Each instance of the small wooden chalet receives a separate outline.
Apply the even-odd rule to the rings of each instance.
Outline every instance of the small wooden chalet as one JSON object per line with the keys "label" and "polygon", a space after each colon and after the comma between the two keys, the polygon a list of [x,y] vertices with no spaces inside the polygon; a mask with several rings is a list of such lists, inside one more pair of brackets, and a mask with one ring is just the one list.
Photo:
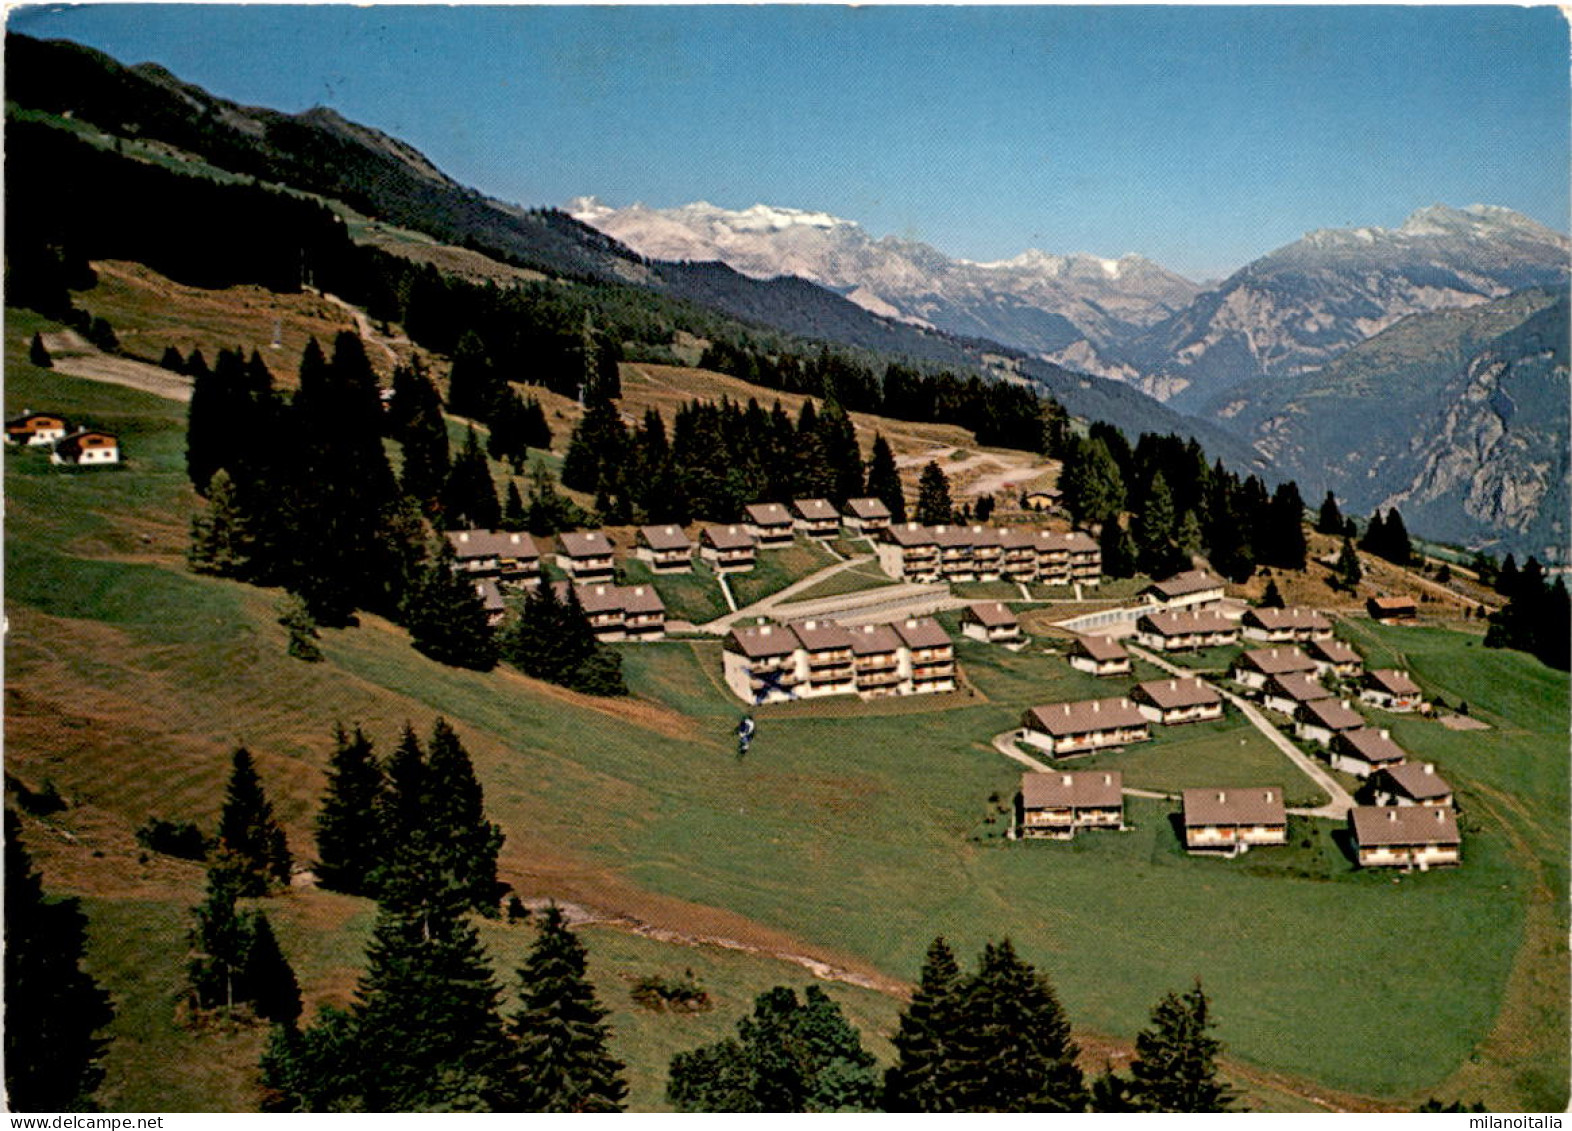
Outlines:
{"label": "small wooden chalet", "polygon": [[1224,596],[1224,580],[1206,570],[1191,570],[1151,583],[1140,593],[1151,604],[1167,609],[1204,609],[1220,604]]}
{"label": "small wooden chalet", "polygon": [[611,582],[614,572],[613,545],[604,532],[594,531],[561,533],[558,537],[560,549],[556,562],[568,575],[569,579],[580,584]]}
{"label": "small wooden chalet", "polygon": [[1372,619],[1380,623],[1411,623],[1417,620],[1418,613],[1417,606],[1411,598],[1401,597],[1371,597],[1366,604],[1367,612]]}
{"label": "small wooden chalet", "polygon": [[1306,741],[1313,741],[1324,747],[1331,747],[1340,736],[1359,731],[1365,726],[1365,719],[1346,702],[1330,697],[1301,703],[1294,713],[1296,737]]}
{"label": "small wooden chalet", "polygon": [[1230,679],[1252,689],[1262,690],[1271,676],[1293,674],[1313,674],[1317,670],[1314,661],[1297,647],[1257,649],[1243,651],[1233,662],[1228,673]]}
{"label": "small wooden chalet", "polygon": [[1424,709],[1422,691],[1406,671],[1393,669],[1377,669],[1366,673],[1364,686],[1360,692],[1361,699],[1387,711],[1401,713]]}
{"label": "small wooden chalet", "polygon": [[1032,772],[1023,774],[1018,802],[1017,834],[1023,838],[1071,839],[1079,831],[1085,829],[1123,829],[1123,812],[1122,774],[1118,771],[1092,771],[1071,773],[1057,772],[1048,773]]}
{"label": "small wooden chalet", "polygon": [[62,416],[46,413],[35,413],[24,410],[22,415],[6,420],[5,425],[5,439],[7,443],[29,446],[49,446],[63,439],[67,435],[68,423]]}
{"label": "small wooden chalet", "polygon": [[646,641],[663,639],[666,634],[666,613],[663,601],[656,589],[648,585],[618,586],[623,607],[626,639],[630,641]]}
{"label": "small wooden chalet", "polygon": [[882,533],[881,540],[875,545],[880,564],[886,574],[896,579],[915,582],[935,582],[941,578],[940,553],[938,543],[931,528],[912,522],[889,525]]}
{"label": "small wooden chalet", "polygon": [[691,572],[693,545],[682,527],[674,524],[645,525],[637,531],[635,541],[635,556],[649,564],[652,571],[658,574],[682,573]]}
{"label": "small wooden chalet", "polygon": [[1339,677],[1350,678],[1358,675],[1363,669],[1363,661],[1359,653],[1346,643],[1335,639],[1311,641],[1304,650],[1315,664],[1318,675],[1334,674]]}
{"label": "small wooden chalet", "polygon": [[1093,634],[1077,636],[1068,651],[1068,660],[1072,668],[1098,676],[1113,676],[1130,674],[1132,668],[1131,659],[1123,645],[1111,637]]}
{"label": "small wooden chalet", "polygon": [[891,626],[908,655],[903,671],[907,675],[912,693],[926,693],[953,690],[956,686],[956,668],[953,643],[941,625],[930,616],[897,621]]}
{"label": "small wooden chalet", "polygon": [[854,536],[871,537],[877,535],[890,526],[891,514],[885,503],[878,498],[866,497],[849,499],[841,516],[842,523],[848,533]]}
{"label": "small wooden chalet", "polygon": [[[626,614],[623,598],[617,586],[604,583],[574,585],[574,591],[597,640],[604,642],[620,641],[626,638]],[[554,586],[560,599],[566,595],[567,582],[555,582]]]}
{"label": "small wooden chalet", "polygon": [[1406,763],[1407,753],[1391,739],[1389,730],[1364,727],[1341,733],[1331,743],[1330,762],[1333,768],[1364,778],[1380,770],[1389,769]]}
{"label": "small wooden chalet", "polygon": [[1318,700],[1331,699],[1331,694],[1308,673],[1288,673],[1268,677],[1263,689],[1262,701],[1265,706],[1286,715],[1294,716],[1301,705]]}
{"label": "small wooden chalet", "polygon": [[1187,789],[1182,792],[1183,822],[1187,849],[1192,852],[1218,852],[1232,856],[1254,847],[1287,844],[1287,817],[1280,787],[1228,787]]}
{"label": "small wooden chalet", "polygon": [[800,696],[817,696],[850,693],[856,690],[851,631],[831,620],[808,619],[789,626],[797,638],[805,658],[806,682],[797,689]]}
{"label": "small wooden chalet", "polygon": [[1019,622],[1014,613],[1003,602],[975,602],[968,606],[961,616],[962,631],[967,637],[985,642],[1016,646],[1023,644],[1024,640]]}
{"label": "small wooden chalet", "polygon": [[900,693],[908,679],[901,672],[903,646],[900,639],[888,625],[865,624],[849,629],[857,694],[863,698],[872,698]]}
{"label": "small wooden chalet", "polygon": [[1232,645],[1238,643],[1238,627],[1233,621],[1215,612],[1195,610],[1150,612],[1143,614],[1136,620],[1137,638],[1142,645],[1163,652],[1189,651],[1211,647]]}
{"label": "small wooden chalet", "polygon": [[1358,863],[1366,867],[1398,867],[1423,871],[1433,866],[1461,864],[1461,838],[1454,809],[1444,806],[1355,806],[1349,817]]}
{"label": "small wooden chalet", "polygon": [[531,536],[526,533],[474,529],[447,532],[446,537],[455,554],[455,569],[479,577],[494,578],[505,584],[533,586],[538,584],[541,576],[540,554]]}
{"label": "small wooden chalet", "polygon": [[1402,763],[1384,767],[1371,774],[1371,791],[1378,806],[1452,806],[1454,800],[1452,787],[1436,771],[1433,763]]}
{"label": "small wooden chalet", "polygon": [[57,464],[83,466],[98,466],[118,464],[122,458],[118,439],[113,434],[101,431],[81,429],[57,441],[51,454],[51,461]]}
{"label": "small wooden chalet", "polygon": [[1331,623],[1320,611],[1298,608],[1250,608],[1244,614],[1241,621],[1242,634],[1247,639],[1277,644],[1307,643],[1312,640],[1330,640],[1334,634]]}
{"label": "small wooden chalet", "polygon": [[827,500],[820,498],[792,500],[792,511],[794,528],[803,531],[808,537],[820,539],[834,538],[839,534],[840,515]]}
{"label": "small wooden chalet", "polygon": [[1144,716],[1152,722],[1164,725],[1174,725],[1221,718],[1224,713],[1223,699],[1211,685],[1198,677],[1184,678],[1172,678],[1141,683],[1132,691],[1131,696]]}
{"label": "small wooden chalet", "polygon": [[793,530],[794,524],[792,513],[785,505],[778,503],[756,503],[744,507],[744,524],[759,550],[776,549],[791,545],[794,538]]}
{"label": "small wooden chalet", "polygon": [[1151,740],[1150,725],[1145,715],[1127,698],[1106,699],[1048,704],[1028,709],[1023,716],[1021,740],[1044,750],[1055,757],[1094,752],[1100,749]]}
{"label": "small wooden chalet", "polygon": [[702,529],[700,535],[700,556],[718,574],[749,571],[754,568],[756,558],[754,537],[746,526],[734,524],[725,526],[707,526]]}

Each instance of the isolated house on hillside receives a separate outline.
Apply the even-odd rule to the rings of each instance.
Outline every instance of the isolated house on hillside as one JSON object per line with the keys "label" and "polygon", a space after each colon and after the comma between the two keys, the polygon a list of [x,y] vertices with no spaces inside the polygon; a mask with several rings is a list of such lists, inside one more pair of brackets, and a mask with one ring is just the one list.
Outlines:
{"label": "isolated house on hillside", "polygon": [[1085,829],[1123,829],[1123,807],[1122,774],[1118,771],[1090,771],[1086,772],[1023,773],[1018,798],[1017,834],[1023,838],[1071,839],[1079,831]]}
{"label": "isolated house on hillside", "polygon": [[24,413],[5,422],[5,442],[27,446],[49,446],[64,438],[69,426],[64,418],[55,414],[24,411]]}
{"label": "isolated house on hillside", "polygon": [[1402,763],[1385,766],[1371,774],[1370,787],[1376,804],[1382,806],[1451,806],[1454,800],[1452,788],[1437,771],[1433,763]]}
{"label": "isolated house on hillside", "polygon": [[757,550],[777,549],[792,545],[794,539],[793,528],[794,522],[792,514],[785,505],[778,503],[758,503],[747,505],[744,509],[744,526],[753,537]]}
{"label": "isolated house on hillside", "polygon": [[612,580],[614,573],[613,544],[603,532],[597,531],[567,532],[558,535],[560,551],[557,557],[558,566],[566,572],[570,580],[580,584],[606,583]]}
{"label": "isolated house on hillside", "polygon": [[1238,628],[1236,624],[1218,613],[1206,611],[1166,611],[1142,614],[1136,622],[1137,638],[1142,645],[1157,651],[1168,652],[1189,651],[1212,647],[1232,645],[1238,643]]}
{"label": "isolated house on hillside", "polygon": [[1348,816],[1360,866],[1416,868],[1424,871],[1433,866],[1454,865],[1461,863],[1461,838],[1454,809],[1443,806],[1356,806]]}
{"label": "isolated house on hillside", "polygon": [[975,602],[968,606],[962,615],[961,622],[963,635],[988,643],[1018,645],[1024,642],[1020,624],[1015,614],[1003,602]]}
{"label": "isolated house on hillside", "polygon": [[1169,610],[1186,609],[1205,609],[1221,603],[1225,590],[1223,579],[1205,570],[1190,570],[1152,583],[1142,590],[1142,595],[1150,603]]}
{"label": "isolated house on hillside", "polygon": [[1280,787],[1229,787],[1187,789],[1182,792],[1183,821],[1187,850],[1194,852],[1217,852],[1234,855],[1253,847],[1287,844],[1287,817]]}
{"label": "isolated house on hillside", "polygon": [[83,466],[101,466],[118,464],[122,458],[118,439],[113,434],[101,431],[82,429],[57,441],[51,454],[51,461],[57,464]]}
{"label": "isolated house on hillside", "polygon": [[1263,690],[1269,678],[1279,675],[1298,674],[1310,675],[1318,670],[1314,661],[1297,647],[1244,650],[1233,662],[1229,671],[1229,678],[1252,689]]}
{"label": "isolated house on hillside", "polygon": [[1417,606],[1411,598],[1401,597],[1371,597],[1366,604],[1367,612],[1372,619],[1380,623],[1410,623],[1416,621],[1418,613]]}
{"label": "isolated house on hillside", "polygon": [[1306,643],[1312,640],[1330,640],[1334,634],[1331,622],[1317,610],[1297,608],[1251,608],[1244,613],[1240,624],[1244,638],[1272,643]]}
{"label": "isolated house on hillside", "polygon": [[1332,746],[1337,737],[1361,730],[1365,725],[1365,719],[1346,702],[1331,697],[1302,703],[1295,710],[1295,735],[1302,740],[1316,742],[1324,747]]}
{"label": "isolated house on hillside", "polygon": [[1132,691],[1131,696],[1144,716],[1153,722],[1165,725],[1173,725],[1222,718],[1224,713],[1223,699],[1214,688],[1198,676],[1184,679],[1174,678],[1141,683]]}
{"label": "isolated house on hillside", "polygon": [[1384,710],[1401,713],[1422,709],[1424,705],[1422,691],[1405,671],[1393,669],[1377,669],[1366,673],[1364,687],[1359,694],[1362,699]]}
{"label": "isolated house on hillside", "polygon": [[754,537],[745,526],[735,524],[726,526],[708,526],[702,529],[700,535],[700,557],[720,574],[749,571],[754,568],[756,558]]}
{"label": "isolated house on hillside", "polygon": [[871,537],[877,535],[890,526],[891,520],[890,511],[883,501],[877,498],[865,497],[849,499],[842,513],[842,523],[850,535]]}
{"label": "isolated house on hillside", "polygon": [[672,524],[642,526],[636,533],[635,556],[649,564],[653,572],[660,574],[691,572],[693,545],[682,527]]}
{"label": "isolated house on hillside", "polygon": [[1132,671],[1131,658],[1121,643],[1110,637],[1092,634],[1078,636],[1068,649],[1068,661],[1074,669],[1098,676],[1112,676],[1128,674]]}
{"label": "isolated house on hillside", "polygon": [[1106,699],[1048,704],[1029,708],[1023,715],[1021,740],[1046,751],[1056,758],[1151,740],[1150,725],[1145,715],[1127,698]]}
{"label": "isolated house on hillside", "polygon": [[1338,735],[1331,744],[1330,764],[1335,769],[1361,777],[1367,777],[1381,770],[1389,770],[1406,763],[1407,753],[1391,739],[1389,731],[1365,727],[1344,732]]}
{"label": "isolated house on hillside", "polygon": [[1318,675],[1334,674],[1343,678],[1350,678],[1358,675],[1363,669],[1363,661],[1359,653],[1346,643],[1333,639],[1311,641],[1304,649],[1315,665]]}

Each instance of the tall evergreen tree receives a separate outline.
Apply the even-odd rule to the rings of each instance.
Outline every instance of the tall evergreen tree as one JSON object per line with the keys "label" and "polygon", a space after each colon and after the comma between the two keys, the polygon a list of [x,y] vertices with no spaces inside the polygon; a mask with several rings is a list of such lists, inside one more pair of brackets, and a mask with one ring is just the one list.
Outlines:
{"label": "tall evergreen tree", "polygon": [[953,509],[948,480],[943,471],[936,462],[931,461],[924,466],[919,480],[918,495],[914,520],[923,525],[934,525],[950,523],[953,518]]}
{"label": "tall evergreen tree", "polygon": [[1137,569],[1137,551],[1133,537],[1118,519],[1114,518],[1104,523],[1099,534],[1099,542],[1101,557],[1101,568],[1104,575],[1115,579],[1133,577]]}
{"label": "tall evergreen tree", "polygon": [[1175,513],[1172,493],[1162,472],[1158,471],[1152,479],[1134,519],[1132,533],[1136,544],[1138,568],[1147,575],[1158,577],[1170,576],[1175,570],[1179,555],[1175,541],[1177,517]]}
{"label": "tall evergreen tree", "polygon": [[1294,482],[1285,482],[1277,488],[1267,509],[1265,538],[1259,549],[1258,559],[1265,564],[1284,569],[1304,569],[1307,552],[1307,544],[1303,529],[1304,505]]}
{"label": "tall evergreen tree", "polygon": [[1207,1032],[1216,1026],[1210,1016],[1208,1000],[1198,979],[1191,990],[1182,995],[1167,993],[1152,1011],[1151,1025],[1136,1036],[1136,1058],[1131,1064],[1130,1097],[1137,1110],[1164,1112],[1221,1112],[1232,1105],[1231,1089],[1219,1078],[1216,1059],[1223,1046]]}
{"label": "tall evergreen tree", "polygon": [[423,654],[443,664],[478,671],[488,671],[495,666],[498,656],[497,642],[489,623],[484,603],[470,577],[455,569],[455,550],[445,537],[406,593],[402,613],[414,647]]}
{"label": "tall evergreen tree", "polygon": [[511,1033],[517,1046],[514,1052],[518,1108],[533,1112],[621,1112],[627,1091],[623,1064],[608,1053],[609,1028],[605,1022],[608,1011],[600,1004],[586,975],[586,950],[568,928],[559,908],[552,904],[541,921],[538,934],[520,974],[522,1008],[512,1018]]}
{"label": "tall evergreen tree", "polygon": [[467,430],[464,446],[453,462],[440,496],[444,524],[447,529],[494,529],[499,525],[501,510],[489,464],[479,445],[475,430],[471,427]]}
{"label": "tall evergreen tree", "polygon": [[246,578],[250,575],[255,546],[249,519],[242,508],[236,487],[228,471],[220,466],[208,481],[206,510],[193,516],[186,561],[193,572],[226,577]]}
{"label": "tall evergreen tree", "polygon": [[247,944],[240,977],[247,1000],[251,1002],[257,1017],[292,1028],[300,1017],[302,1006],[299,985],[293,970],[282,952],[265,913],[258,912],[250,917]]}
{"label": "tall evergreen tree", "polygon": [[892,522],[900,523],[906,521],[906,508],[902,484],[891,448],[881,434],[876,434],[869,462],[866,487],[868,495],[881,500],[890,512]]}
{"label": "tall evergreen tree", "polygon": [[42,338],[40,333],[35,332],[31,341],[29,351],[29,361],[34,365],[41,368],[53,368],[53,360]]}
{"label": "tall evergreen tree", "polygon": [[483,790],[476,777],[470,755],[446,719],[437,718],[427,748],[425,818],[431,829],[431,848],[445,858],[441,871],[464,906],[490,916],[496,914],[501,888],[497,879],[497,860],[504,837],[500,827],[485,820]]}
{"label": "tall evergreen tree", "polygon": [[865,473],[854,426],[849,416],[837,405],[831,404],[820,417],[819,428],[822,437],[825,460],[832,473],[832,478],[827,495],[828,499],[837,510],[843,509],[848,499],[864,495]]}
{"label": "tall evergreen tree", "polygon": [[402,457],[400,476],[400,488],[404,494],[416,500],[426,514],[434,514],[451,468],[448,434],[437,392],[427,377],[415,367],[400,367],[395,373],[390,428],[401,445]]}
{"label": "tall evergreen tree", "polygon": [[589,493],[597,491],[603,478],[609,478],[606,473],[622,466],[627,440],[627,434],[614,401],[604,395],[587,398],[584,415],[573,429],[564,456],[560,478],[565,487]]}
{"label": "tall evergreen tree", "polygon": [[371,877],[387,846],[382,826],[385,777],[374,753],[373,744],[357,725],[351,737],[340,725],[335,731],[335,748],[328,767],[328,783],[316,824],[318,860],[314,870],[322,887],[357,895],[373,895]]}
{"label": "tall evergreen tree", "polygon": [[465,330],[455,348],[449,382],[448,408],[456,415],[484,421],[489,410],[495,402],[497,393],[504,383],[493,365],[482,340],[473,330]]}
{"label": "tall evergreen tree", "polygon": [[1333,536],[1341,536],[1344,528],[1344,519],[1341,514],[1333,492],[1328,490],[1319,510],[1315,529],[1320,533]]}
{"label": "tall evergreen tree", "polygon": [[206,893],[203,903],[192,909],[194,924],[190,934],[192,955],[187,968],[187,980],[193,1001],[198,1008],[230,1011],[248,999],[244,979],[244,967],[250,939],[249,925],[236,906],[241,877],[235,870],[220,865],[208,867]]}
{"label": "tall evergreen tree", "polygon": [[921,969],[919,987],[901,1014],[893,1042],[897,1061],[885,1071],[883,1106],[889,1112],[943,1112],[952,1110],[954,1081],[950,1078],[948,1048],[958,1022],[955,1012],[963,979],[959,964],[942,935],[930,944]]}
{"label": "tall evergreen tree", "polygon": [[1076,525],[1089,526],[1104,523],[1118,516],[1125,506],[1125,480],[1118,463],[1108,448],[1106,436],[1095,435],[1074,445],[1064,464],[1060,481],[1063,503]]}
{"label": "tall evergreen tree", "polygon": [[4,1068],[8,1110],[22,1112],[58,1112],[83,1110],[104,1075],[101,1060],[108,1041],[95,1035],[114,1018],[109,995],[79,966],[86,950],[87,922],[75,899],[49,900],[21,840],[19,818],[8,808],[4,815],[5,861],[4,910]]}
{"label": "tall evergreen tree", "polygon": [[232,770],[218,827],[216,848],[223,868],[235,876],[237,894],[249,896],[264,895],[274,887],[288,885],[292,861],[283,829],[274,815],[271,803],[267,798],[250,752],[243,746],[236,749],[232,757]]}
{"label": "tall evergreen tree", "polygon": [[1358,555],[1350,538],[1344,536],[1339,556],[1333,568],[1333,579],[1334,587],[1343,589],[1352,594],[1356,592],[1358,585],[1363,577],[1363,571],[1359,561]]}

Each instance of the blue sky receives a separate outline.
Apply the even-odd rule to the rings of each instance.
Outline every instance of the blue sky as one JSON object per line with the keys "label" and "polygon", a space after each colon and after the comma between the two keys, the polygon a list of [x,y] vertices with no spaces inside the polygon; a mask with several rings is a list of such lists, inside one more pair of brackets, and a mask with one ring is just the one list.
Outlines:
{"label": "blue sky", "polygon": [[113,4],[12,9],[11,30],[91,44],[126,62],[154,61],[225,98],[295,112],[319,103],[411,142],[458,180],[522,205],[561,205],[578,194],[665,207],[700,199],[738,209],[758,202],[830,212],[861,223],[871,234],[919,238],[952,255],[995,260],[1027,249],[1144,254],[1196,278],[1220,276],[1314,228],[1398,224],[1413,209],[1437,202],[1506,204],[1562,231],[1568,227],[1569,101],[1567,24],[1553,8],[1475,7],[597,7],[361,7]]}

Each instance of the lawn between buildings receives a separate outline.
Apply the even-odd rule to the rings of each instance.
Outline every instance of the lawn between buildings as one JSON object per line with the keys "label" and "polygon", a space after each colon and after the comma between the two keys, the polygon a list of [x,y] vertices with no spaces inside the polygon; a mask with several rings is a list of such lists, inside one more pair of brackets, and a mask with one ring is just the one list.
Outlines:
{"label": "lawn between buildings", "polygon": [[[288,661],[269,592],[187,574],[162,541],[184,527],[193,498],[183,476],[180,406],[29,370],[13,354],[7,404],[116,411],[143,435],[126,470],[99,476],[56,476],[8,460],[9,768],[35,787],[47,776],[126,839],[150,815],[212,823],[221,800],[225,758],[237,739],[250,745],[298,853],[305,855],[334,723],[363,723],[386,751],[406,718],[422,730],[439,711],[452,721],[473,753],[491,815],[509,834],[501,868],[529,894],[631,898],[638,892],[729,911],[801,940],[806,950],[856,956],[897,978],[913,979],[929,939],[944,932],[963,956],[1006,934],[1053,979],[1076,1026],[1129,1038],[1161,995],[1202,975],[1232,1055],[1254,1064],[1409,1103],[1440,1085],[1492,1027],[1522,930],[1531,885],[1498,818],[1474,813],[1462,869],[1408,877],[1338,871],[1315,829],[1311,846],[1228,861],[1191,859],[1178,847],[1167,802],[1130,801],[1131,833],[1086,836],[1067,846],[1009,843],[982,830],[989,795],[1013,796],[1020,770],[987,745],[1032,703],[1116,692],[1049,657],[960,644],[961,662],[985,699],[915,719],[902,716],[762,717],[754,752],[738,761],[730,733],[742,706],[714,682],[715,646],[622,646],[635,702],[598,704],[499,671],[483,675],[439,667],[410,649],[403,633],[370,617],[362,628],[324,634],[325,664]],[[1469,788],[1491,789],[1518,814],[1548,873],[1565,880],[1565,851],[1549,834],[1565,825],[1565,681],[1529,659],[1428,630],[1372,630],[1383,645],[1406,653],[1419,679],[1498,728],[1484,738],[1396,718],[1393,735]],[[1551,1109],[1557,1080],[1523,1083],[1503,1071],[1478,1096],[1499,1108]],[[1565,1010],[1530,1031],[1518,1054],[1555,1064],[1566,1033]],[[138,981],[126,970],[127,993],[167,996],[167,984]],[[135,891],[102,898],[136,907]],[[181,920],[172,902],[158,921]],[[180,909],[200,898],[194,882]]]}

